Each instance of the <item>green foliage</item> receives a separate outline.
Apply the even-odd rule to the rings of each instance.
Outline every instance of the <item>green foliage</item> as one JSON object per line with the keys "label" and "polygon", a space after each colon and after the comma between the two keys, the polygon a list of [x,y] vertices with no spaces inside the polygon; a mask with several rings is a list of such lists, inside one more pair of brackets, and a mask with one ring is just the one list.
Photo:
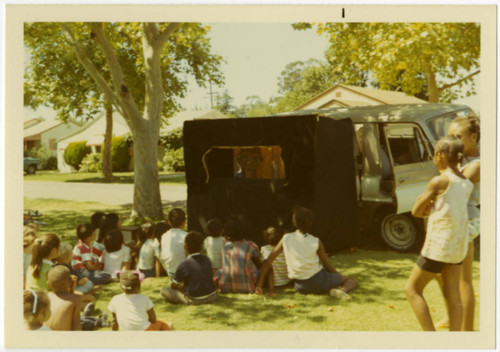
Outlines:
{"label": "green foliage", "polygon": [[235,112],[235,117],[252,117],[267,116],[273,113],[273,107],[267,103],[266,103],[259,97],[254,95],[246,97],[245,103],[238,108]]}
{"label": "green foliage", "polygon": [[128,150],[128,144],[125,136],[117,136],[112,138],[111,145],[111,151],[112,167],[114,171],[122,172],[128,170],[129,162],[130,164],[131,157]]}
{"label": "green foliage", "polygon": [[222,113],[227,116],[231,116],[236,108],[236,107],[232,105],[233,99],[229,94],[227,90],[226,89],[222,95],[217,95],[216,98],[216,104],[215,109],[219,110]]}
{"label": "green foliage", "polygon": [[100,153],[90,153],[83,158],[80,168],[79,172],[101,172],[102,170],[102,154]]}
{"label": "green foliage", "polygon": [[38,166],[38,170],[57,170],[57,158],[54,151],[51,151],[43,146],[39,146],[38,148],[35,148],[28,151],[26,153],[27,156],[38,158],[40,159],[40,163]]}
{"label": "green foliage", "polygon": [[[431,102],[439,100],[439,96],[444,90],[453,87],[461,97],[475,93],[473,76],[479,72],[480,64],[480,24],[471,22],[462,23],[318,23],[314,24],[319,35],[326,34],[330,41],[330,47],[326,55],[334,72],[344,78],[346,82],[358,79],[360,72],[369,71],[373,84],[381,89],[399,89],[409,95],[425,94]],[[311,24],[293,24],[295,29],[309,29]],[[468,90],[463,90],[468,82]]]}
{"label": "green foliage", "polygon": [[184,150],[182,146],[181,148],[167,151],[163,159],[163,168],[165,171],[180,172],[185,172],[184,154]]}
{"label": "green foliage", "polygon": [[165,135],[160,136],[160,144],[164,146],[167,150],[179,149],[179,148],[183,147],[183,130],[182,128],[178,128],[169,132]]}
{"label": "green foliage", "polygon": [[68,144],[64,152],[64,159],[67,164],[71,166],[76,170],[79,170],[82,161],[85,156],[91,152],[91,148],[86,146],[87,141],[81,141],[79,142],[73,142]]}

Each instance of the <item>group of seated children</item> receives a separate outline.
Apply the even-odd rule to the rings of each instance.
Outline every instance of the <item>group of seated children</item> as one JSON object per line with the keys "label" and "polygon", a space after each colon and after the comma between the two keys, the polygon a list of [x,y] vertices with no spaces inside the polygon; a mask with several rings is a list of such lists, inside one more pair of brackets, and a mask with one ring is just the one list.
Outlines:
{"label": "group of seated children", "polygon": [[206,225],[207,237],[196,231],[187,232],[183,230],[186,222],[185,212],[177,207],[168,213],[168,224],[162,222],[155,225],[149,222],[142,224],[137,234],[137,241],[130,247],[124,244],[124,238],[117,214],[94,213],[89,223],[78,225],[76,231],[78,240],[73,249],[69,243],[61,243],[57,234],[51,233],[37,237],[35,232],[27,229],[24,236],[25,266],[24,316],[28,329],[77,330],[90,330],[109,325],[106,312],[97,318],[91,316],[96,301],[94,294],[102,285],[118,281],[123,293],[112,297],[107,309],[113,316],[112,330],[171,330],[171,325],[156,319],[151,299],[140,294],[141,283],[145,278],[158,277],[163,269],[171,279],[171,286],[162,288],[159,293],[168,303],[194,305],[216,302],[218,293],[263,293],[262,286],[266,279],[269,285],[269,294],[274,295],[274,287],[289,285],[293,281],[295,289],[301,293],[329,294],[340,299],[350,299],[348,292],[357,287],[357,280],[341,275],[330,264],[321,241],[308,233],[313,221],[312,211],[299,207],[294,210],[293,223],[297,231],[286,234],[278,227],[268,228],[264,233],[267,244],[260,249],[254,242],[245,239],[248,235],[248,228],[245,222],[237,217],[230,217],[224,224],[218,219],[211,219]]}

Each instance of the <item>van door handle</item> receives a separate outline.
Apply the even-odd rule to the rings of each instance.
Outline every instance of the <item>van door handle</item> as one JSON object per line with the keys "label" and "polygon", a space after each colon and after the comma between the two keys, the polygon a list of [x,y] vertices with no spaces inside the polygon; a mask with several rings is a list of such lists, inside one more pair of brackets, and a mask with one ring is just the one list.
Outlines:
{"label": "van door handle", "polygon": [[399,177],[398,180],[399,183],[403,183],[409,179],[411,177]]}

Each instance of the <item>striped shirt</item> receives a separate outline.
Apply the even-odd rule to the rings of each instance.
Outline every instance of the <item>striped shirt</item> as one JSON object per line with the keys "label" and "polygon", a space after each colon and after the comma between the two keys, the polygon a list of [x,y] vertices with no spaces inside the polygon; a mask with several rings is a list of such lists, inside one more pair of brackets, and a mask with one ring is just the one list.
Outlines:
{"label": "striped shirt", "polygon": [[[282,286],[287,284],[291,282],[291,280],[288,276],[288,272],[287,267],[285,255],[283,251],[275,258],[276,259],[272,262],[272,266],[274,275],[274,286]],[[275,247],[274,245],[266,245],[261,247],[261,258],[262,262],[268,259]]]}
{"label": "striped shirt", "polygon": [[243,293],[252,293],[254,292],[258,274],[258,270],[253,260],[259,259],[259,250],[257,245],[253,242],[244,240],[233,242],[225,241],[223,248],[222,268],[217,272],[216,281],[218,287],[222,292]]}
{"label": "striped shirt", "polygon": [[95,251],[94,247],[90,247],[81,240],[79,240],[73,250],[73,258],[71,263],[73,270],[79,270],[85,267],[84,262],[88,262],[97,263]]}

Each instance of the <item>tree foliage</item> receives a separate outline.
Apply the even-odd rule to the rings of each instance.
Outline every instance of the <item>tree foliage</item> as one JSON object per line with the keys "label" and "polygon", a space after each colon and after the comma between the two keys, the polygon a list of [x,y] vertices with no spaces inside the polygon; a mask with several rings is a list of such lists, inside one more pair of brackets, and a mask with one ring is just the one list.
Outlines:
{"label": "tree foliage", "polygon": [[[360,71],[368,71],[376,86],[382,89],[399,89],[410,95],[416,95],[424,91],[430,102],[438,102],[442,93],[449,89],[457,90],[460,96],[475,94],[473,77],[480,72],[480,25],[476,23],[317,23],[313,25],[306,23],[293,24],[295,29],[306,29],[315,27],[318,34],[328,36],[330,43],[327,58],[336,73],[343,76],[346,83],[357,79]],[[463,90],[467,83],[469,89]]]}
{"label": "tree foliage", "polygon": [[90,154],[91,150],[90,147],[86,146],[87,141],[81,141],[77,142],[73,142],[68,144],[64,152],[64,160],[67,164],[71,166],[78,171],[80,168],[82,161],[87,154]]}
{"label": "tree foliage", "polygon": [[[65,72],[69,80],[83,80],[82,84],[97,87],[96,94],[91,94],[92,90],[81,91],[82,101],[88,102],[103,97],[122,115],[132,131],[134,142],[134,163],[135,177],[132,216],[157,218],[162,216],[157,167],[157,146],[161,122],[179,109],[178,98],[184,97],[187,89],[188,75],[192,75],[197,83],[203,87],[207,81],[220,85],[224,79],[219,69],[222,58],[211,53],[210,41],[207,35],[209,28],[198,23],[25,23],[25,42],[31,50],[33,65],[50,71],[50,65],[58,65],[62,60],[60,71]],[[27,85],[25,96],[25,104],[32,106],[43,104],[45,100],[39,96],[35,85]],[[64,85],[58,82],[59,75],[49,74],[45,78],[47,87],[57,91],[64,90]],[[58,106],[61,94],[51,95],[53,105]],[[85,70],[86,75],[73,75],[73,70]],[[89,76],[93,83],[88,83]],[[61,55],[62,51],[69,56]]]}

